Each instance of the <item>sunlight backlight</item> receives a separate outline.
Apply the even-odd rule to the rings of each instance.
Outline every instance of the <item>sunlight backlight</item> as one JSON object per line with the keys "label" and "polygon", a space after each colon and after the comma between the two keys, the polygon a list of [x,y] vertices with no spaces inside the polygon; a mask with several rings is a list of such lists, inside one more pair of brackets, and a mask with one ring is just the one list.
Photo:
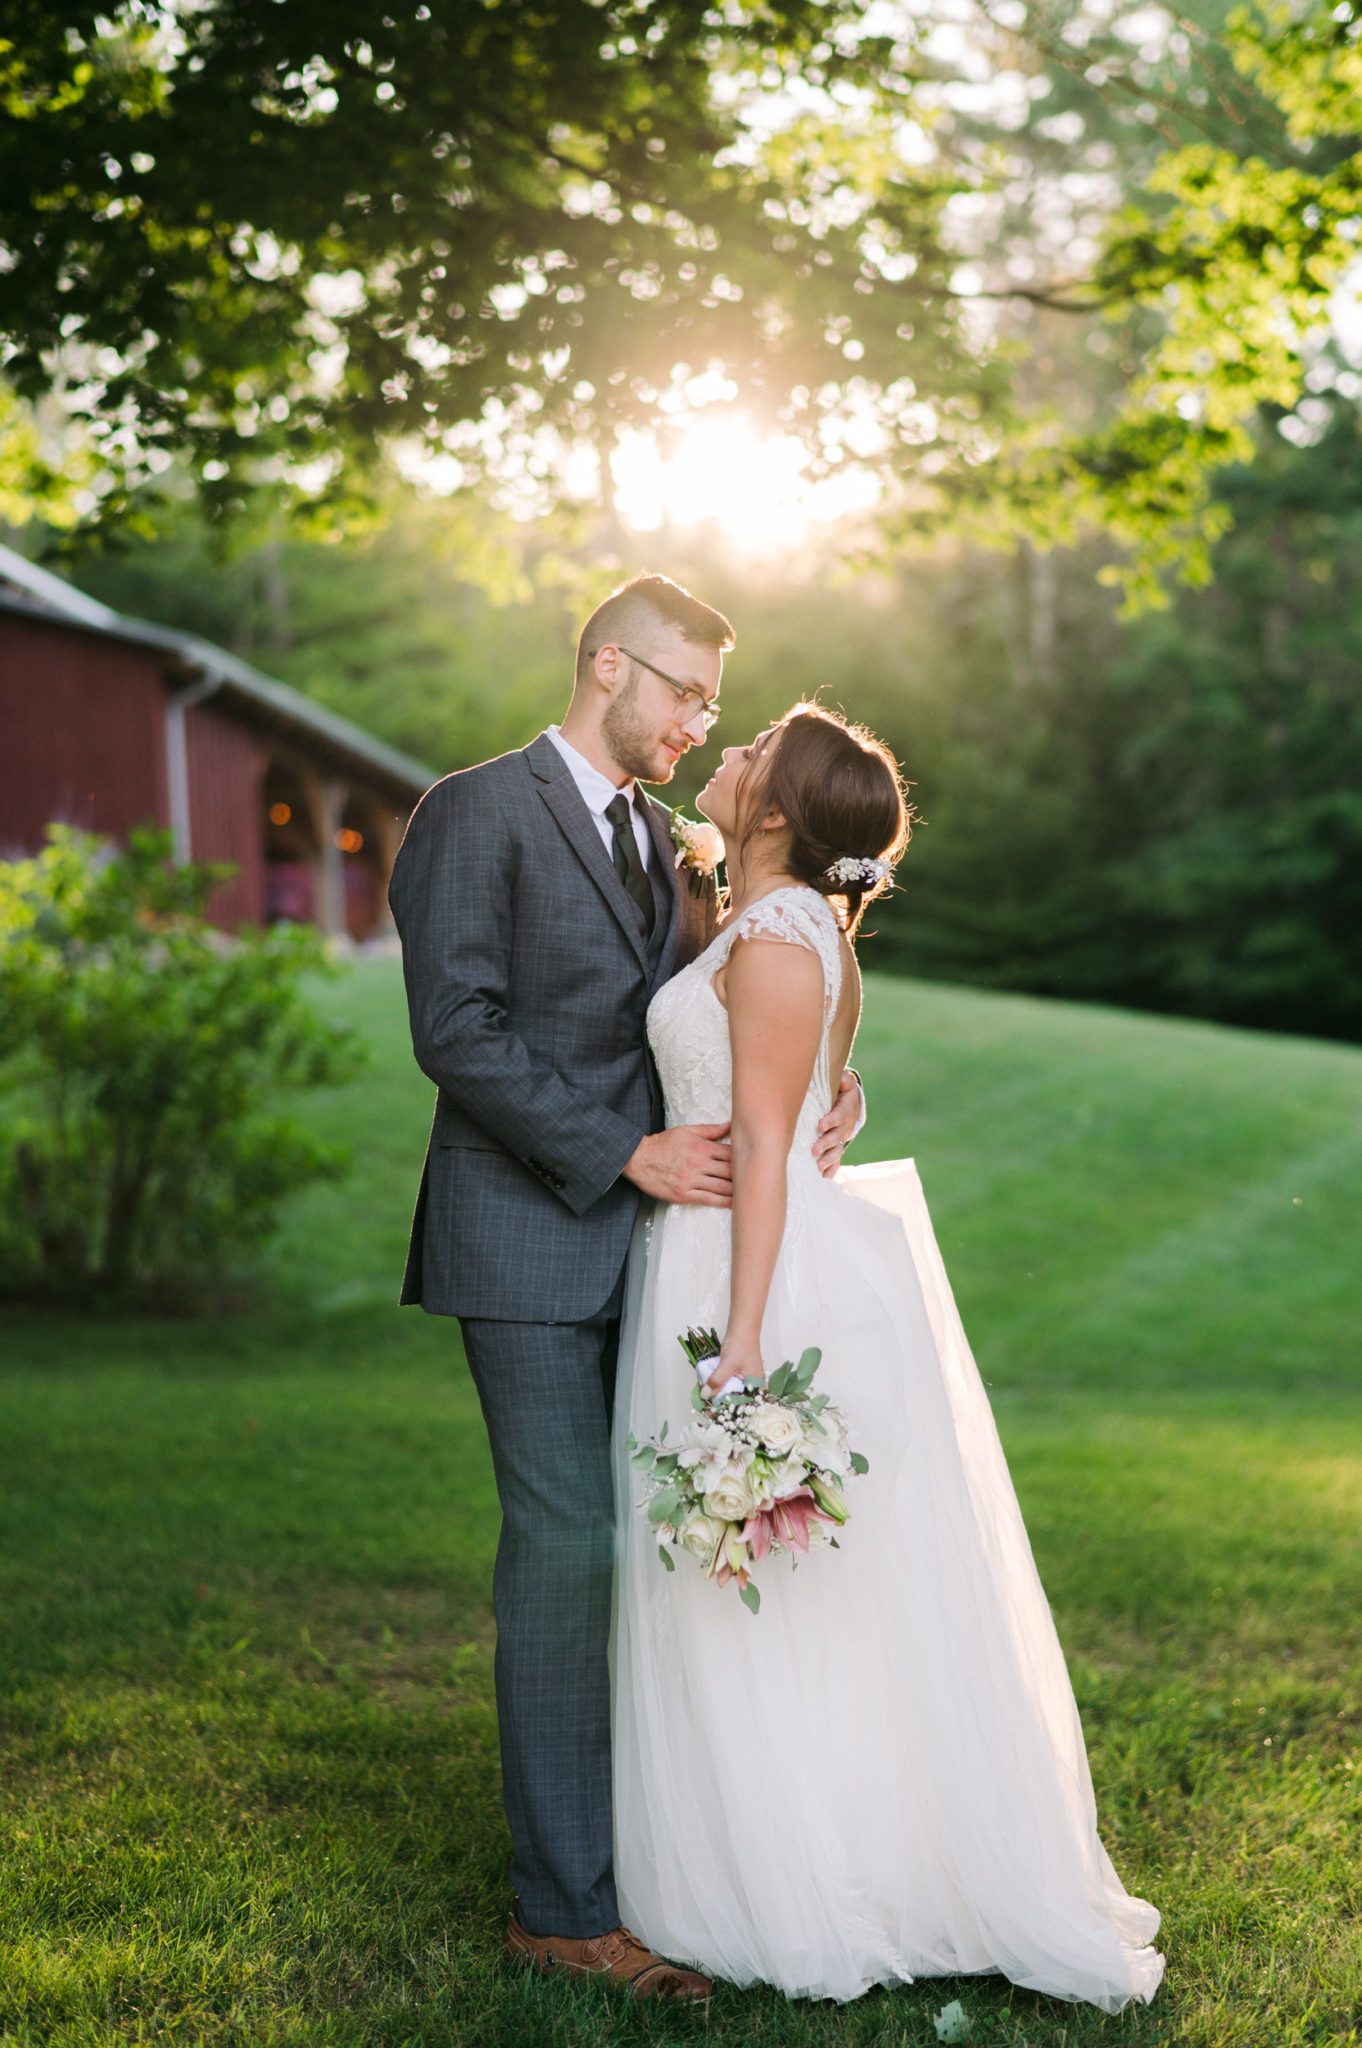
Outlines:
{"label": "sunlight backlight", "polygon": [[833,520],[866,508],[875,497],[875,481],[863,470],[810,480],[807,451],[795,436],[758,434],[743,417],[728,415],[667,431],[665,444],[653,433],[635,433],[621,440],[611,461],[615,504],[621,518],[638,532],[654,532],[666,526],[713,526],[746,553],[763,555],[804,541],[813,523]]}

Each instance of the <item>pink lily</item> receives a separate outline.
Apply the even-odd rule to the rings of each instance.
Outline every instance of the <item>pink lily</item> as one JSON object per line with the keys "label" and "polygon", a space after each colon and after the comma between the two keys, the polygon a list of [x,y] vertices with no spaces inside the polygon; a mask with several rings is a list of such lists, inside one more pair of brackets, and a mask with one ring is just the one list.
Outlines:
{"label": "pink lily", "polygon": [[835,1519],[818,1505],[810,1488],[804,1486],[787,1498],[773,1503],[768,1511],[773,1519],[773,1536],[801,1553],[807,1553],[809,1545],[809,1523],[814,1520],[831,1522]]}
{"label": "pink lily", "polygon": [[744,1547],[743,1534],[734,1525],[729,1524],[716,1547],[708,1575],[717,1579],[721,1587],[736,1577],[741,1588],[746,1586],[750,1575],[747,1569],[747,1554]]}

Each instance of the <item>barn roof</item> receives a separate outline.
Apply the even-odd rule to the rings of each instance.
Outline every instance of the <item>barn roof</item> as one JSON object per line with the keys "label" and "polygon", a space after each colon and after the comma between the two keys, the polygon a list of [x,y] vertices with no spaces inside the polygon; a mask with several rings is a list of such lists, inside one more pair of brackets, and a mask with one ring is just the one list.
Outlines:
{"label": "barn roof", "polygon": [[0,544],[0,610],[161,652],[176,682],[187,685],[202,681],[212,685],[213,702],[237,708],[252,722],[339,759],[350,770],[395,787],[413,802],[436,778],[436,771],[384,744],[358,726],[215,645],[190,634],[129,617],[86,595],[62,578]]}

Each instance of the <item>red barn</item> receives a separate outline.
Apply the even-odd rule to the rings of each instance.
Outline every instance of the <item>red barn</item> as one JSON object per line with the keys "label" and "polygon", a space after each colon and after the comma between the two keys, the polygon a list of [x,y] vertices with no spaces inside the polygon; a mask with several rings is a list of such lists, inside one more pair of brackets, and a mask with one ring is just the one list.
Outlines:
{"label": "red barn", "polygon": [[0,859],[38,851],[50,820],[66,822],[119,840],[144,822],[172,828],[183,857],[232,861],[237,874],[215,897],[211,913],[222,926],[288,920],[315,923],[328,933],[366,939],[390,930],[385,887],[407,818],[433,773],[223,650],[195,637],[123,616],[0,546]]}

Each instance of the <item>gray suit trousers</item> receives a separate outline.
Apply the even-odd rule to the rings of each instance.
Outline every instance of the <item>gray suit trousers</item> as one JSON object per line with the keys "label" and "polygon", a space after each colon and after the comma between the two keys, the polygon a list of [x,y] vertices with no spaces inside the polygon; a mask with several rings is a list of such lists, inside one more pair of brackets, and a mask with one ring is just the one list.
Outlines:
{"label": "gray suit trousers", "polygon": [[623,1284],[622,1273],[609,1300],[595,1315],[574,1323],[556,1324],[461,1318],[465,1349],[486,1420],[503,1519],[494,1572],[493,1599],[498,1633],[495,1674],[504,1797],[513,1846],[511,1873],[519,1920],[532,1933],[591,1938],[620,1924],[614,1883],[608,1654],[615,1539],[610,1437]]}

